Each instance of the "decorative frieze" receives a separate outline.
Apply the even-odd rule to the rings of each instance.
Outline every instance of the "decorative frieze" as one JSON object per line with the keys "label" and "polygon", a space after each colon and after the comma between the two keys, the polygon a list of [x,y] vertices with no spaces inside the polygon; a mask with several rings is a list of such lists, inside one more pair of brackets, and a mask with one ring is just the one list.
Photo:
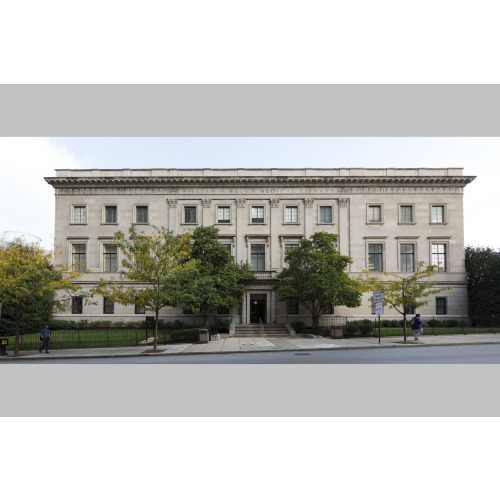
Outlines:
{"label": "decorative frieze", "polygon": [[271,206],[271,208],[277,208],[279,207],[280,199],[278,198],[274,198],[270,200]]}
{"label": "decorative frieze", "polygon": [[305,206],[306,208],[310,208],[313,207],[314,201],[314,199],[312,198],[307,198],[303,201],[305,202]]}
{"label": "decorative frieze", "polygon": [[202,199],[202,206],[205,207],[210,207],[212,202],[212,199]]}
{"label": "decorative frieze", "polygon": [[176,199],[167,199],[168,206],[174,208],[172,207],[177,207],[178,200]]}
{"label": "decorative frieze", "polygon": [[242,198],[238,198],[236,199],[237,207],[239,208],[243,208],[245,207],[246,199]]}
{"label": "decorative frieze", "polygon": [[340,207],[347,207],[349,202],[349,199],[347,198],[340,198],[338,201]]}

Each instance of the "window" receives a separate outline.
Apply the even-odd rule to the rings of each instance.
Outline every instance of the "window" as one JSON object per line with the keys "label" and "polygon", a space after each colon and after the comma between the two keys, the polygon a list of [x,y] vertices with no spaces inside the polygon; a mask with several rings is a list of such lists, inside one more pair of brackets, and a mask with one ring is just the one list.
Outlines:
{"label": "window", "polygon": [[409,304],[406,308],[406,313],[409,314],[415,314],[415,308],[413,304]]}
{"label": "window", "polygon": [[104,221],[108,224],[116,224],[117,222],[117,207],[115,206],[105,206]]}
{"label": "window", "polygon": [[228,206],[223,206],[218,207],[218,213],[217,222],[220,223],[230,223],[230,207]]}
{"label": "window", "polygon": [[298,314],[299,312],[299,306],[298,301],[287,301],[287,314]]}
{"label": "window", "polygon": [[197,207],[195,206],[185,206],[184,209],[184,223],[187,224],[196,224],[197,222]]}
{"label": "window", "polygon": [[400,223],[412,223],[414,222],[413,213],[413,205],[401,205],[400,208]]}
{"label": "window", "polygon": [[332,223],[333,219],[332,212],[332,207],[330,206],[320,206],[319,209],[319,222],[322,223]]}
{"label": "window", "polygon": [[103,268],[104,272],[117,272],[118,268],[118,264],[117,245],[104,244],[103,264]]}
{"label": "window", "polygon": [[436,297],[436,314],[447,314],[447,298],[445,297]]}
{"label": "window", "polygon": [[230,313],[229,307],[221,306],[219,306],[217,310],[217,313],[223,315],[231,314]]}
{"label": "window", "polygon": [[192,310],[193,309],[184,309],[183,312],[183,314],[187,315],[191,315],[194,314]]}
{"label": "window", "polygon": [[291,250],[295,249],[299,247],[299,244],[297,243],[285,243],[285,255]]}
{"label": "window", "polygon": [[139,224],[148,224],[148,206],[136,206],[136,223]]}
{"label": "window", "polygon": [[108,298],[104,298],[103,307],[103,314],[114,314],[114,302]]}
{"label": "window", "polygon": [[368,208],[368,222],[371,223],[380,223],[382,222],[381,211],[381,205],[369,205]]}
{"label": "window", "polygon": [[325,309],[324,314],[334,314],[334,307],[332,306],[330,306]]}
{"label": "window", "polygon": [[252,244],[251,247],[251,269],[254,271],[265,271],[265,244]]}
{"label": "window", "polygon": [[298,207],[296,206],[289,206],[285,207],[285,223],[298,223]]}
{"label": "window", "polygon": [[383,244],[368,244],[368,267],[370,271],[379,272],[383,271],[382,261],[383,251]]}
{"label": "window", "polygon": [[251,222],[254,223],[264,223],[264,207],[262,206],[254,206],[252,207],[251,208]]}
{"label": "window", "polygon": [[81,297],[72,297],[72,314],[82,314],[83,310],[83,298]]}
{"label": "window", "polygon": [[78,224],[86,224],[87,222],[87,207],[85,206],[74,206],[73,209],[73,223]]}
{"label": "window", "polygon": [[415,268],[414,267],[415,257],[414,244],[400,244],[400,272],[414,272]]}
{"label": "window", "polygon": [[86,271],[87,267],[86,248],[86,244],[73,244],[72,249],[72,264],[73,270],[78,272],[82,272]]}
{"label": "window", "polygon": [[145,311],[145,306],[141,305],[138,304],[138,300],[139,299],[135,298],[135,314],[145,314],[146,310]]}
{"label": "window", "polygon": [[433,266],[437,266],[437,272],[445,272],[447,267],[446,256],[446,244],[432,244],[432,260],[431,262]]}
{"label": "window", "polygon": [[444,223],[445,221],[445,209],[444,205],[435,205],[431,207],[431,222],[434,223]]}

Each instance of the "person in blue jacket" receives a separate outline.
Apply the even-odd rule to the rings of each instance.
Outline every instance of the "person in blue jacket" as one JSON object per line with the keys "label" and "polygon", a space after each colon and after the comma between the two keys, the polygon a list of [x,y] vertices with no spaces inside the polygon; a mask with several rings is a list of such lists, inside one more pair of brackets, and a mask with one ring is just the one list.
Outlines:
{"label": "person in blue jacket", "polygon": [[51,333],[49,329],[48,328],[48,324],[46,324],[44,328],[40,331],[40,338],[42,341],[42,345],[39,350],[40,354],[41,353],[43,348],[45,348],[46,353],[49,353],[48,348],[49,342],[51,338]]}
{"label": "person in blue jacket", "polygon": [[420,314],[416,314],[416,316],[411,320],[410,325],[413,331],[414,337],[415,340],[418,341],[420,336],[423,332],[423,325],[421,317],[420,319]]}

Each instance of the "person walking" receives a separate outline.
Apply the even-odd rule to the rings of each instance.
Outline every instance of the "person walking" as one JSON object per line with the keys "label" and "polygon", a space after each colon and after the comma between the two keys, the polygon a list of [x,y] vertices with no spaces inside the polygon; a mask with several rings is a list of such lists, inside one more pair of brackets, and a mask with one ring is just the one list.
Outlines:
{"label": "person walking", "polygon": [[46,353],[49,353],[48,348],[49,342],[51,339],[51,333],[49,329],[48,328],[49,324],[46,324],[44,328],[40,331],[40,338],[42,341],[42,345],[39,350],[40,354],[41,353],[43,348],[45,348]]}
{"label": "person walking", "polygon": [[420,314],[416,314],[416,316],[411,320],[410,325],[413,331],[414,336],[414,340],[418,341],[420,336],[423,332],[423,323],[421,317],[420,319]]}

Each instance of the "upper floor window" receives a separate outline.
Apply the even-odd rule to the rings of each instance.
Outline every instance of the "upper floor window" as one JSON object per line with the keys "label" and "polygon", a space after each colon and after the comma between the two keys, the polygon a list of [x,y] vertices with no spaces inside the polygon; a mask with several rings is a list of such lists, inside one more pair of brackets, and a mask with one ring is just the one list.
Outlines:
{"label": "upper floor window", "polygon": [[296,206],[289,206],[285,207],[285,223],[298,223],[298,207]]}
{"label": "upper floor window", "polygon": [[371,223],[378,223],[382,222],[382,209],[381,205],[369,205],[368,208],[368,222]]}
{"label": "upper floor window", "polygon": [[400,223],[413,223],[414,221],[414,214],[413,205],[401,205],[400,208]]}
{"label": "upper floor window", "polygon": [[435,205],[431,206],[431,222],[434,223],[444,223],[445,221],[445,209],[444,205]]}
{"label": "upper floor window", "polygon": [[297,243],[285,243],[285,255],[291,250],[295,249],[299,247],[299,244]]}
{"label": "upper floor window", "polygon": [[400,272],[414,272],[415,268],[415,248],[414,244],[400,244]]}
{"label": "upper floor window", "polygon": [[254,271],[265,271],[265,244],[252,244],[251,247],[251,269]]}
{"label": "upper floor window", "polygon": [[195,206],[185,206],[184,209],[184,223],[187,224],[196,224],[197,222],[197,207]]}
{"label": "upper floor window", "polygon": [[383,244],[368,244],[368,267],[370,271],[377,272],[383,272]]}
{"label": "upper floor window", "polygon": [[148,224],[148,206],[136,206],[136,223],[139,224]]}
{"label": "upper floor window", "polygon": [[82,272],[86,271],[87,267],[87,263],[86,246],[85,244],[73,244],[72,249],[72,264],[73,270],[78,272]]}
{"label": "upper floor window", "polygon": [[117,272],[118,268],[118,254],[117,245],[106,244],[104,245],[103,262],[103,268],[104,272]]}
{"label": "upper floor window", "polygon": [[73,223],[78,224],[86,224],[87,222],[87,207],[85,206],[74,206],[73,209]]}
{"label": "upper floor window", "polygon": [[446,244],[432,244],[432,259],[431,264],[437,267],[437,272],[445,272],[447,267],[447,259]]}
{"label": "upper floor window", "polygon": [[117,207],[115,206],[105,206],[104,217],[104,222],[110,224],[116,224],[117,222]]}
{"label": "upper floor window", "polygon": [[332,208],[331,206],[320,206],[319,209],[319,222],[322,223],[328,224],[332,223],[333,219]]}
{"label": "upper floor window", "polygon": [[230,223],[230,207],[228,206],[220,206],[219,205],[218,210],[217,222],[221,224],[226,223]]}
{"label": "upper floor window", "polygon": [[264,207],[262,206],[252,206],[251,209],[251,222],[254,223],[264,223]]}

